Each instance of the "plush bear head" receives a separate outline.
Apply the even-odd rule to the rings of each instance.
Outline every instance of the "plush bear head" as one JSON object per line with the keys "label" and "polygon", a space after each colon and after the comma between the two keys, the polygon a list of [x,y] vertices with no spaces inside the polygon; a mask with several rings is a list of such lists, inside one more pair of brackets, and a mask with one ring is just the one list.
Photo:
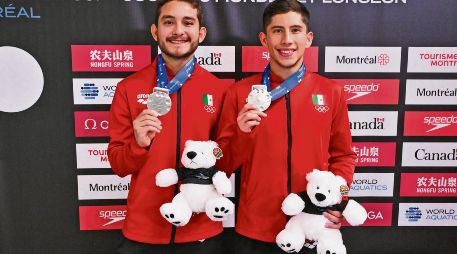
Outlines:
{"label": "plush bear head", "polygon": [[347,196],[348,189],[346,181],[341,176],[336,176],[332,173],[328,171],[322,171],[315,169],[306,175],[306,178],[308,182],[307,187],[307,193],[313,204],[320,207],[326,207],[338,204],[341,200],[343,196]]}
{"label": "plush bear head", "polygon": [[203,168],[209,168],[215,165],[217,159],[222,158],[222,153],[216,142],[212,141],[196,141],[188,140],[185,144],[184,150],[181,159],[182,164],[183,163],[184,167],[192,169]]}

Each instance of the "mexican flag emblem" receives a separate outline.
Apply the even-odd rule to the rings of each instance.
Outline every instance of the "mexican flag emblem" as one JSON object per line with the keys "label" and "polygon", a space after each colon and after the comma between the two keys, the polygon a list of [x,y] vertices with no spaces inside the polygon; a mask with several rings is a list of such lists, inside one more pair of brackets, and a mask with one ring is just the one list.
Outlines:
{"label": "mexican flag emblem", "polygon": [[206,105],[213,106],[213,96],[210,94],[204,94],[203,97],[203,104]]}
{"label": "mexican flag emblem", "polygon": [[326,105],[326,103],[325,96],[322,94],[314,94],[313,93],[312,98],[313,105]]}

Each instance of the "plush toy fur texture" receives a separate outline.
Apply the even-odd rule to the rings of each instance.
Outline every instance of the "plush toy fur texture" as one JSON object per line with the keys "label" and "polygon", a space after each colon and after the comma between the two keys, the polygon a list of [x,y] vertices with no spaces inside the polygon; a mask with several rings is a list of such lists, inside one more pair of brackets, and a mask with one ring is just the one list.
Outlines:
{"label": "plush toy fur texture", "polygon": [[172,168],[161,170],[156,176],[156,185],[160,187],[168,187],[178,183],[178,180],[182,180],[180,187],[180,192],[173,198],[172,202],[163,204],[160,208],[161,215],[169,222],[176,226],[185,226],[189,221],[193,213],[198,213],[205,212],[210,219],[214,221],[221,221],[225,219],[234,212],[234,203],[222,195],[232,192],[232,187],[231,182],[223,172],[217,170],[214,166],[217,159],[215,149],[219,149],[217,143],[213,141],[197,141],[187,140],[184,149],[181,159],[184,168],[176,170]]}
{"label": "plush toy fur texture", "polygon": [[306,193],[304,193],[300,196],[293,193],[286,197],[282,204],[282,210],[286,215],[293,216],[287,223],[284,230],[279,233],[276,238],[276,242],[281,249],[288,253],[299,252],[302,248],[306,239],[317,242],[317,254],[346,254],[346,248],[343,242],[340,230],[326,228],[325,224],[330,222],[321,213],[327,209],[340,210],[347,221],[350,225],[355,226],[363,224],[367,217],[367,213],[364,207],[353,200],[345,201],[341,202],[343,198],[341,190],[348,190],[346,181],[341,176],[335,176],[332,172],[314,169],[313,171],[307,174],[306,178],[308,182]]}

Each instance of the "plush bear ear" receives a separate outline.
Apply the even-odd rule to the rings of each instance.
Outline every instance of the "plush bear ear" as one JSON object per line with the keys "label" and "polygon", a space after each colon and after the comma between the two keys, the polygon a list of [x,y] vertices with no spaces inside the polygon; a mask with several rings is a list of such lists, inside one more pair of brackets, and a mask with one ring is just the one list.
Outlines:
{"label": "plush bear ear", "polygon": [[335,180],[334,178],[335,184],[337,186],[339,186],[340,193],[343,200],[347,200],[348,198],[349,188],[346,181],[343,177],[339,176],[335,176]]}
{"label": "plush bear ear", "polygon": [[315,181],[320,171],[321,170],[315,169],[313,169],[313,171],[307,174],[306,177],[307,182],[310,182]]}
{"label": "plush bear ear", "polygon": [[195,141],[191,140],[188,140],[185,142],[185,146],[189,146],[190,144],[191,143]]}

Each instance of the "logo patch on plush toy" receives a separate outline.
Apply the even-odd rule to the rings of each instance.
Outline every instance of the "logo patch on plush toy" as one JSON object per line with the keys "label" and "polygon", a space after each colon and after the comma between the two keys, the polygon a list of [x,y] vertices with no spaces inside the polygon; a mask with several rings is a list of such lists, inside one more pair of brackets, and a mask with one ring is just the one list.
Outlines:
{"label": "logo patch on plush toy", "polygon": [[342,198],[342,200],[348,200],[349,187],[346,185],[341,185],[340,187],[340,191]]}
{"label": "logo patch on plush toy", "polygon": [[222,152],[215,141],[195,141],[187,140],[185,145],[181,160],[184,167],[178,169],[170,168],[162,170],[156,175],[156,185],[160,187],[168,187],[177,183],[181,179],[180,191],[172,200],[170,203],[163,204],[160,208],[161,215],[169,222],[176,226],[183,226],[187,224],[194,213],[200,213],[205,212],[208,217],[214,221],[221,221],[225,219],[234,212],[234,204],[223,195],[232,192],[232,186],[230,181],[225,174],[214,167],[216,160],[222,156]]}
{"label": "logo patch on plush toy", "polygon": [[219,159],[223,157],[223,155],[222,150],[218,147],[213,149],[213,155],[217,158],[215,159]]}

